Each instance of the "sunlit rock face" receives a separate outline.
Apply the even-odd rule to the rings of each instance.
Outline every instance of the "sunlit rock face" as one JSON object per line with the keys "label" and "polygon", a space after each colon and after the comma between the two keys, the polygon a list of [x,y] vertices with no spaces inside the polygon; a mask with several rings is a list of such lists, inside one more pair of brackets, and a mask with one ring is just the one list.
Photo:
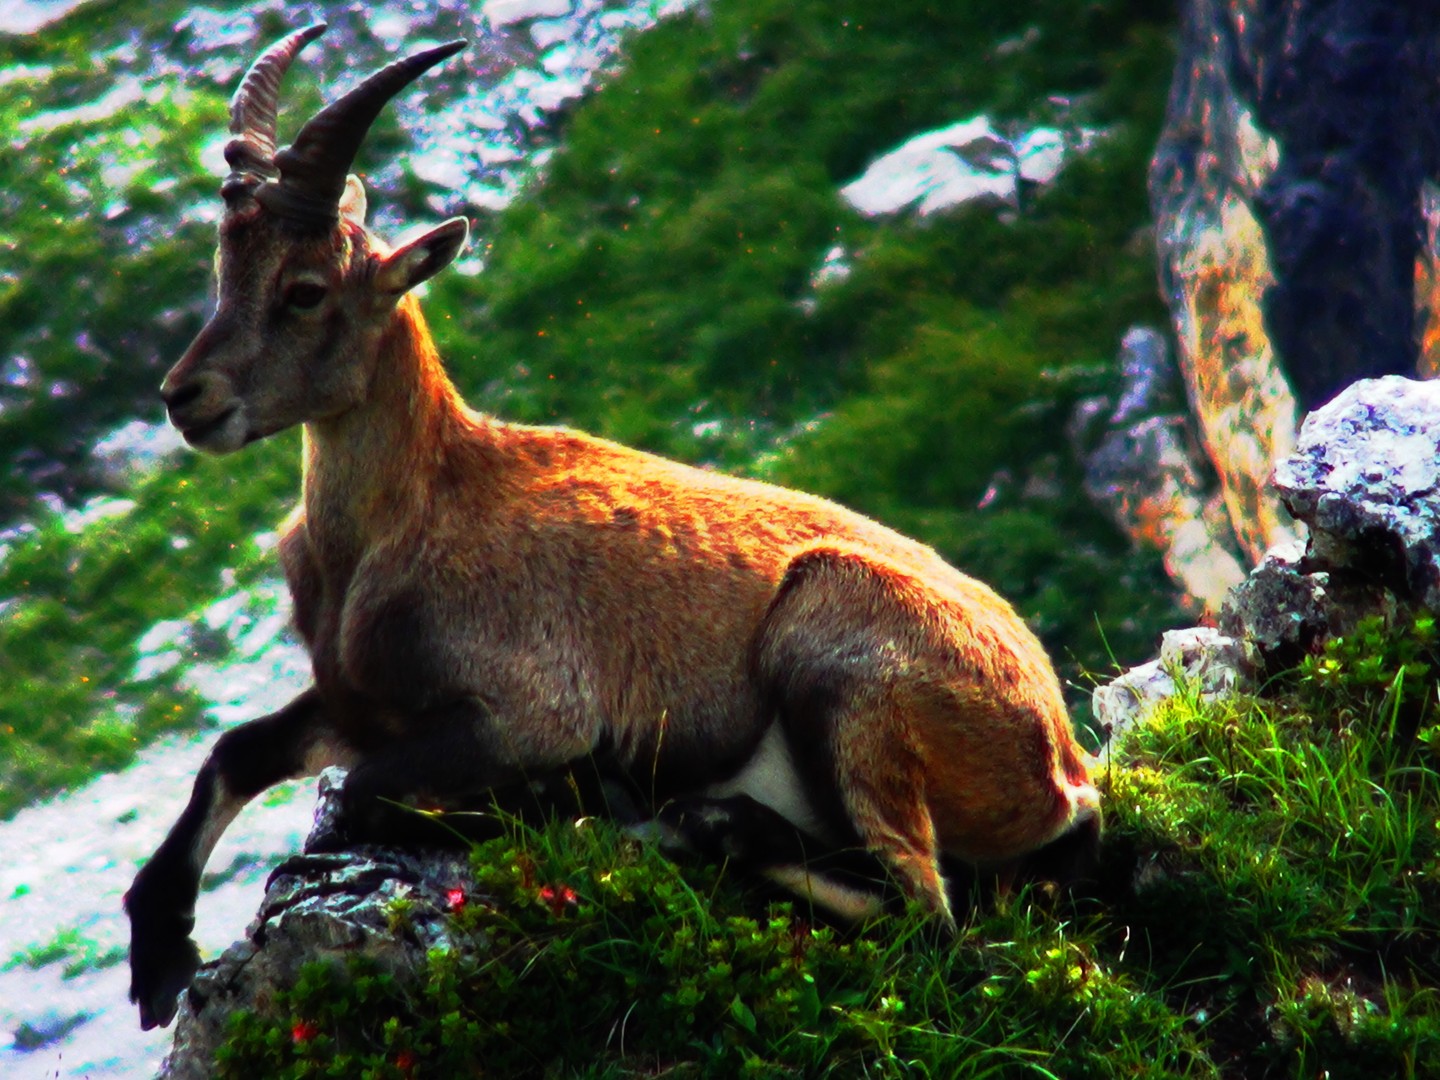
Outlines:
{"label": "sunlit rock face", "polygon": [[1433,190],[1422,200],[1424,179],[1437,173],[1437,117],[1421,107],[1440,48],[1430,7],[1379,4],[1192,0],[1183,7],[1179,59],[1165,124],[1151,172],[1162,288],[1171,307],[1187,388],[1240,545],[1252,564],[1273,544],[1298,537],[1298,530],[1266,484],[1274,462],[1290,453],[1300,413],[1320,406],[1357,378],[1435,371],[1440,334],[1430,313],[1440,301],[1435,268],[1436,202]]}
{"label": "sunlit rock face", "polygon": [[1417,373],[1422,379],[1433,379],[1440,375],[1440,187],[1433,178],[1422,185],[1421,206],[1423,221],[1423,240],[1416,262],[1416,328],[1419,346]]}
{"label": "sunlit rock face", "polygon": [[1217,611],[1228,590],[1243,579],[1245,571],[1232,537],[1230,523],[1212,472],[1194,444],[1192,421],[1185,410],[1179,376],[1164,337],[1153,329],[1136,326],[1126,334],[1121,347],[1122,392],[1117,403],[1105,398],[1084,402],[1073,423],[1075,442],[1089,443],[1090,411],[1104,428],[1092,450],[1081,446],[1087,492],[1137,544],[1161,551],[1166,569],[1195,613]]}

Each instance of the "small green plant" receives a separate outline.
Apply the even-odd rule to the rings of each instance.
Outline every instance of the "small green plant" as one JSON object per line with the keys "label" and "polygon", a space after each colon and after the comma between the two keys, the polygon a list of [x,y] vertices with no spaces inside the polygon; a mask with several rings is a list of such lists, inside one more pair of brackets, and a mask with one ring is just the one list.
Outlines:
{"label": "small green plant", "polygon": [[418,978],[404,982],[365,960],[316,964],[265,1013],[237,1016],[218,1064],[225,1076],[411,1075],[586,1076],[910,1076],[918,1069],[937,1076],[1212,1075],[1183,1019],[1113,966],[1092,928],[1072,934],[1062,919],[1021,896],[1003,910],[976,916],[952,943],[917,916],[889,919],[853,935],[818,926],[788,903],[766,903],[710,867],[679,867],[603,822],[517,832],[476,849],[474,890],[446,902],[456,926],[473,934],[474,948],[431,954]]}
{"label": "small green plant", "polygon": [[1440,629],[1433,615],[1422,614],[1398,626],[1378,614],[1361,620],[1349,634],[1326,641],[1320,653],[1306,658],[1299,669],[1300,686],[1330,708],[1341,723],[1359,715],[1384,724],[1390,737],[1407,741],[1419,735],[1433,751],[1440,751],[1440,729],[1435,722],[1440,716]]}
{"label": "small green plant", "polygon": [[63,964],[63,978],[70,979],[89,971],[107,968],[123,961],[127,953],[120,947],[106,948],[74,927],[59,930],[50,941],[32,946],[14,954],[1,970],[10,970],[21,966],[36,970],[54,964]]}
{"label": "small green plant", "polygon": [[407,894],[402,893],[391,898],[384,905],[387,926],[391,933],[395,933],[408,927],[411,923],[411,918],[414,907],[414,900]]}

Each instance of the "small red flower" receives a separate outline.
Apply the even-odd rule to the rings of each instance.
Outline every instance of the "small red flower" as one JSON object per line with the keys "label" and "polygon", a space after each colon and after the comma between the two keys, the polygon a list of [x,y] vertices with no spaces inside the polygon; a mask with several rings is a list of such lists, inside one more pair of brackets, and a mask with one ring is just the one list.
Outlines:
{"label": "small red flower", "polygon": [[448,889],[445,895],[446,910],[451,913],[455,913],[465,907],[467,902],[467,897],[465,891],[460,887]]}
{"label": "small red flower", "polygon": [[402,1071],[407,1073],[414,1069],[416,1064],[416,1059],[414,1054],[410,1050],[405,1050],[398,1053],[394,1061],[395,1066]]}
{"label": "small red flower", "polygon": [[319,1033],[318,1025],[310,1021],[300,1019],[292,1027],[292,1040],[296,1045],[305,1043],[316,1037]]}
{"label": "small red flower", "polygon": [[568,910],[572,910],[578,907],[579,899],[575,891],[563,883],[554,885],[546,885],[541,887],[538,894],[539,898],[550,910],[553,916],[560,917]]}

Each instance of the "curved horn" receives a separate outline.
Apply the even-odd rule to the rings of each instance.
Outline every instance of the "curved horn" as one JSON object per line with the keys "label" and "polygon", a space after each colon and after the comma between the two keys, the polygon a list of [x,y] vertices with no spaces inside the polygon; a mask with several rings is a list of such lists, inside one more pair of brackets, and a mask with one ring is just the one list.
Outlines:
{"label": "curved horn", "polygon": [[338,219],[338,204],[344,190],[346,176],[368,130],[386,103],[423,72],[464,48],[468,42],[457,40],[410,55],[386,66],[321,111],[301,128],[292,145],[276,154],[273,160],[281,175],[279,184],[267,184],[257,192],[257,198],[271,211],[306,224],[328,227]]}
{"label": "curved horn", "polygon": [[273,161],[276,151],[275,133],[280,81],[295,57],[304,46],[325,32],[327,24],[317,23],[288,35],[265,51],[250,67],[231,101],[229,130],[233,137],[226,145],[224,154],[234,173],[252,173],[274,178],[279,172]]}

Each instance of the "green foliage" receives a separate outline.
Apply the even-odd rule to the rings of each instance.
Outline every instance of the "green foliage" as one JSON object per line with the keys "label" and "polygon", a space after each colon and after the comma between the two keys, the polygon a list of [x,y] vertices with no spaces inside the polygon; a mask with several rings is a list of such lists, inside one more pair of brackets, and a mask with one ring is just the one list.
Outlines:
{"label": "green foliage", "polygon": [[120,948],[106,949],[74,927],[60,930],[50,941],[19,952],[0,968],[5,971],[19,966],[36,969],[62,962],[64,978],[72,978],[89,971],[112,966],[123,961],[127,952]]}
{"label": "green foliage", "polygon": [[1383,616],[1363,618],[1349,634],[1324,642],[1321,653],[1304,658],[1298,677],[1320,708],[1329,705],[1339,709],[1358,708],[1387,718],[1391,738],[1409,739],[1422,732],[1432,752],[1440,753],[1440,726],[1435,723],[1440,702],[1436,674],[1440,669],[1440,630],[1433,615],[1421,615],[1412,619],[1400,633]]}
{"label": "green foliage", "polygon": [[[275,513],[296,486],[294,439],[255,449],[248,485],[234,484],[222,463],[196,458],[142,481],[130,494],[135,506],[82,528],[53,513],[0,561],[0,595],[15,598],[0,606],[0,713],[0,815],[13,812],[41,791],[84,780],[98,770],[118,768],[160,730],[197,724],[199,701],[176,682],[181,669],[145,681],[135,679],[139,639],[156,621],[188,617],[218,590],[221,570],[239,570],[233,579],[241,583],[275,570],[249,537],[275,525]],[[176,587],[176,581],[203,582],[194,593]]]}
{"label": "green foliage", "polygon": [[[1422,1075],[1417,1065],[1440,1056],[1440,773],[1427,726],[1420,741],[1395,737],[1394,704],[1408,677],[1413,688],[1434,655],[1433,621],[1426,619],[1399,630],[1368,622],[1279,684],[1277,697],[1206,704],[1182,695],[1132,739],[1133,767],[1114,769],[1109,782],[1112,860],[1139,885],[1112,910],[1117,924],[1145,926],[1140,960],[1196,1013],[1212,1017],[1216,1028],[1253,1043],[1252,1061],[1299,1077],[1324,1066],[1333,1076]],[[1435,698],[1434,678],[1416,697]]]}
{"label": "green foliage", "polygon": [[939,943],[917,915],[851,938],[812,925],[784,903],[763,907],[706,868],[684,871],[606,825],[592,822],[579,828],[566,824],[493,842],[475,852],[476,890],[454,919],[475,937],[475,954],[433,953],[416,981],[388,975],[367,961],[314,965],[264,1013],[235,1017],[219,1059],[221,1076],[565,1075],[621,1077],[665,1072],[676,1076],[809,1075],[948,1076],[1209,1075],[1181,1018],[1098,958],[1090,935],[1076,938],[1028,902],[972,922],[955,943]]}
{"label": "green foliage", "polygon": [[137,399],[147,401],[146,415],[159,418],[153,395],[168,357],[176,357],[197,330],[207,295],[214,226],[199,214],[175,212],[214,198],[214,181],[196,169],[195,150],[226,124],[226,99],[221,89],[198,80],[177,80],[175,70],[144,70],[149,57],[105,25],[107,5],[97,5],[59,28],[21,38],[0,38],[7,78],[0,80],[0,138],[11,150],[0,162],[0,322],[6,346],[0,364],[23,365],[12,376],[19,386],[0,385],[0,443],[17,451],[0,477],[0,522],[26,507],[37,483],[70,495],[94,490],[94,479],[85,475],[85,454],[100,434],[135,415]]}

